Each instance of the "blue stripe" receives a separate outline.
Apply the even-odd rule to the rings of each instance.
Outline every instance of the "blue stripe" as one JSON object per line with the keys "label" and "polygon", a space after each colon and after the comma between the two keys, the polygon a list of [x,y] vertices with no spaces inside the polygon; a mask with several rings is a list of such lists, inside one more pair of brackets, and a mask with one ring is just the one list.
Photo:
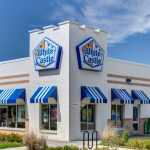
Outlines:
{"label": "blue stripe", "polygon": [[112,97],[111,95],[112,101],[116,99],[120,99],[120,103],[123,104],[133,104],[134,102],[134,100],[133,99],[125,89],[113,89],[111,90],[112,94]]}
{"label": "blue stripe", "polygon": [[46,92],[47,92],[49,87],[44,87],[41,92],[37,99],[39,102],[40,103],[41,103],[41,99]]}
{"label": "blue stripe", "polygon": [[82,86],[81,89],[81,102],[84,98],[88,97],[86,98],[90,98],[90,103],[103,103],[101,102],[106,103],[107,103],[107,99],[104,95],[100,90],[98,87],[87,87],[89,86],[85,87],[87,86]]}
{"label": "blue stripe", "polygon": [[84,90],[87,96],[85,97],[89,97],[91,99],[95,100],[93,96],[91,94],[87,88],[88,87],[83,87],[82,85],[82,87]]}
{"label": "blue stripe", "polygon": [[[44,97],[43,99],[43,103],[48,103],[48,99],[50,95],[52,95],[54,91],[56,88],[56,86],[53,86],[53,88],[52,86]],[[56,100],[54,96],[53,98]]]}
{"label": "blue stripe", "polygon": [[132,90],[132,94],[134,98],[134,100],[137,99],[139,99],[141,104],[150,104],[150,100],[146,94],[144,92],[140,90]]}
{"label": "blue stripe", "polygon": [[104,95],[100,90],[99,88],[95,87],[95,88],[99,94],[100,94],[103,99],[103,103],[107,103],[107,99]]}
{"label": "blue stripe", "polygon": [[4,90],[2,91],[1,89],[0,94],[0,104],[13,104],[17,102],[15,101],[19,98],[23,99],[25,102],[25,96],[21,96],[24,95],[25,95],[25,89],[10,89],[8,90]]}
{"label": "blue stripe", "polygon": [[39,87],[37,90],[30,99],[30,103],[35,103],[34,98],[35,100],[36,95],[41,91],[42,87]]}
{"label": "blue stripe", "polygon": [[[57,87],[55,86],[51,86],[53,87],[39,87],[37,90],[30,99],[30,103],[48,103],[48,98],[51,97],[55,99],[56,101],[57,99],[56,100],[57,96]],[[43,98],[43,102],[42,100]]]}
{"label": "blue stripe", "polygon": [[4,90],[0,90],[0,95],[3,91]]}

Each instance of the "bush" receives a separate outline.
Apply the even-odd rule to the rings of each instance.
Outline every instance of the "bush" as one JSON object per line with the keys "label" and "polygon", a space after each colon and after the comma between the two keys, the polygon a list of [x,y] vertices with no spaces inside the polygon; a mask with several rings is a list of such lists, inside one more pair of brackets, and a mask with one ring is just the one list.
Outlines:
{"label": "bush", "polygon": [[0,133],[0,140],[4,142],[14,142],[21,143],[22,141],[22,136],[18,134],[13,133],[12,131],[11,134],[4,133]]}
{"label": "bush", "polygon": [[62,146],[52,147],[48,147],[48,146],[43,149],[45,150],[82,150],[80,149],[79,148],[79,147],[71,145],[72,146],[64,145],[66,146]]}
{"label": "bush", "polygon": [[130,135],[128,131],[129,130],[124,130],[123,134],[122,135],[122,140],[126,142],[128,141]]}
{"label": "bush", "polygon": [[149,139],[145,140],[147,139],[142,140],[140,139],[137,139],[129,141],[126,145],[127,146],[138,148],[143,149],[150,149],[150,140]]}
{"label": "bush", "polygon": [[47,146],[46,137],[45,139],[44,135],[39,136],[33,131],[31,131],[31,132],[24,135],[23,138],[23,144],[27,146],[28,150],[29,150],[44,149],[42,148]]}
{"label": "bush", "polygon": [[[64,146],[50,147],[46,146],[43,150],[82,150],[82,148],[80,148],[76,146],[71,145],[71,146],[66,145]],[[103,148],[97,148],[94,150],[118,150],[116,148],[112,149],[114,148],[105,147],[101,147]],[[88,148],[83,149],[85,150],[88,150]]]}
{"label": "bush", "polygon": [[125,146],[125,142],[126,143],[123,139],[122,141],[122,138],[116,138],[113,144],[114,145],[121,146]]}
{"label": "bush", "polygon": [[111,125],[109,125],[105,127],[101,135],[102,142],[108,144],[109,145],[114,142],[117,136],[117,132],[115,129],[114,131]]}

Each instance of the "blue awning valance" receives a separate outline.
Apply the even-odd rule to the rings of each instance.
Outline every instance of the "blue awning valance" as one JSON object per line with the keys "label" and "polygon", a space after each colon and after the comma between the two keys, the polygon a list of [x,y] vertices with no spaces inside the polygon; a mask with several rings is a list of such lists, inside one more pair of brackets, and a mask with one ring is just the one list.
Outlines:
{"label": "blue awning valance", "polygon": [[90,103],[107,103],[107,99],[104,95],[100,90],[98,87],[94,87],[82,86],[81,89],[81,101],[85,98],[90,98]]}
{"label": "blue awning valance", "polygon": [[12,104],[17,103],[17,99],[23,99],[21,100],[25,101],[25,89],[9,89],[5,90],[0,90],[0,104]]}
{"label": "blue awning valance", "polygon": [[132,90],[132,96],[134,100],[137,99],[139,99],[141,104],[150,104],[150,100],[144,92],[140,90]]}
{"label": "blue awning valance", "polygon": [[112,101],[116,99],[120,99],[120,103],[123,104],[134,104],[134,100],[125,89],[113,89],[115,88],[111,89],[111,100],[112,98],[111,102]]}
{"label": "blue awning valance", "polygon": [[52,97],[53,98],[57,101],[57,87],[56,86],[52,86],[50,87],[39,87],[35,93],[33,95],[30,100],[30,103],[48,103],[48,98]]}

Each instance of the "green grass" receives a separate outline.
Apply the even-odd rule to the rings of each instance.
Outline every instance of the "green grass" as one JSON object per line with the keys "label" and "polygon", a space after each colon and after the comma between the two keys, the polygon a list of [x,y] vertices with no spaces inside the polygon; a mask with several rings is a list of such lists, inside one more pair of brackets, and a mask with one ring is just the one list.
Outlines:
{"label": "green grass", "polygon": [[0,143],[0,149],[11,148],[18,147],[20,147],[25,146],[19,143]]}
{"label": "green grass", "polygon": [[110,146],[106,143],[100,142],[102,143],[98,144],[104,146]]}

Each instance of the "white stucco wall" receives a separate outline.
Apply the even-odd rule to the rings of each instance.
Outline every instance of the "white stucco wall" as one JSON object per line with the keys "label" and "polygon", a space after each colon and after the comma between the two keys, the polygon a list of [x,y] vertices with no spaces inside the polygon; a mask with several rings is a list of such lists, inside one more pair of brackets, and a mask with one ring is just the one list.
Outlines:
{"label": "white stucco wall", "polygon": [[[63,24],[63,23],[59,25],[59,29],[54,26],[50,26],[52,27],[43,30],[43,32],[39,31],[30,33],[30,85],[30,91],[29,96],[31,97],[38,87],[53,86],[57,86],[58,99],[57,102],[58,111],[57,134],[47,134],[49,139],[58,140],[68,141],[69,139],[69,87],[69,24]],[[47,37],[61,46],[62,46],[62,59],[60,63],[60,68],[57,70],[40,71],[35,71],[33,57],[32,52],[37,45],[41,42],[44,37]],[[30,104],[29,109],[30,130],[34,129],[35,130],[40,131],[41,129],[41,118],[38,116],[41,115],[41,104],[37,104],[34,103]]]}
{"label": "white stucco wall", "polygon": [[[80,115],[81,95],[80,87],[83,86],[99,87],[104,94],[106,95],[107,83],[107,68],[106,64],[107,58],[107,34],[104,32],[96,33],[95,34],[94,29],[88,27],[82,28],[77,24],[70,24],[69,41],[69,47],[70,51],[69,54],[70,59],[69,60],[69,104],[70,108],[69,125],[70,123],[69,130],[69,136],[70,140],[82,140],[83,138],[83,132],[81,132],[80,121]],[[105,52],[102,72],[83,70],[79,70],[76,52],[76,46],[78,45],[90,37],[93,37],[100,45],[104,50]],[[108,104],[96,104],[96,130],[100,131],[99,127],[103,128],[107,123],[107,118],[109,117],[109,113],[108,108],[109,110],[110,104],[109,106],[110,101],[108,101]],[[77,103],[77,107],[72,107],[72,103]]]}
{"label": "white stucco wall", "polygon": [[[25,74],[29,74],[29,65],[30,59],[28,58],[24,58],[20,59],[12,60],[10,61],[0,62],[0,77],[12,76],[15,75]],[[11,89],[15,89],[24,88],[26,89],[26,93],[27,93],[31,92],[29,90],[29,83],[26,83],[22,84],[12,84],[4,85],[0,85],[0,90]],[[22,78],[18,78],[2,79],[1,78],[0,83],[15,81],[28,80],[29,80],[29,77],[20,77]],[[27,120],[29,116],[28,115],[28,106],[30,102],[29,99],[30,99],[29,94],[26,94],[26,100],[25,104],[26,112],[25,110],[26,114],[26,118]]]}

